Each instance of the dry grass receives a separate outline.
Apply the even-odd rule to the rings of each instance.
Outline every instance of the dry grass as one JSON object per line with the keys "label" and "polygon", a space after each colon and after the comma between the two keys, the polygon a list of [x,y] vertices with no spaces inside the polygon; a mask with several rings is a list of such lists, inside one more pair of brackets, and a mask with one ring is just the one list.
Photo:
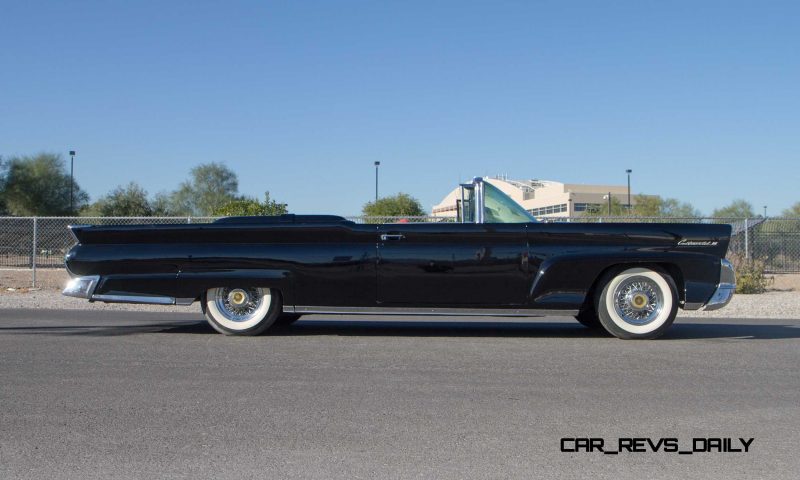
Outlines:
{"label": "dry grass", "polygon": [[[8,288],[14,289],[18,292],[24,292],[28,290],[32,287],[32,270],[28,269],[2,269],[0,272],[0,294],[9,293]],[[59,290],[63,289],[67,282],[69,277],[64,268],[49,268],[36,270],[37,283],[36,287],[47,290]]]}
{"label": "dry grass", "polygon": [[781,291],[793,291],[797,292],[800,291],[800,274],[768,274],[767,277],[774,278],[774,280],[768,288],[768,290]]}

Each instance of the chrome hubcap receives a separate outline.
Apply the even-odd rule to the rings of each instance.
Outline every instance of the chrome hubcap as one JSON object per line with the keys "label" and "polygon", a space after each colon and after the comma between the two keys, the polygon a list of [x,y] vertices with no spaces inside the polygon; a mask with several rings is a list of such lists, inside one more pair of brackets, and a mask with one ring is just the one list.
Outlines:
{"label": "chrome hubcap", "polygon": [[663,309],[664,298],[658,285],[650,278],[639,276],[635,276],[627,279],[617,286],[613,295],[616,313],[626,322],[633,325],[645,325],[655,320]]}
{"label": "chrome hubcap", "polygon": [[262,298],[257,288],[237,288],[235,289],[223,288],[218,294],[215,300],[216,305],[220,312],[229,320],[240,322],[251,320],[262,302]]}
{"label": "chrome hubcap", "polygon": [[235,289],[228,292],[227,299],[230,304],[240,307],[250,301],[249,296],[247,292],[241,289]]}

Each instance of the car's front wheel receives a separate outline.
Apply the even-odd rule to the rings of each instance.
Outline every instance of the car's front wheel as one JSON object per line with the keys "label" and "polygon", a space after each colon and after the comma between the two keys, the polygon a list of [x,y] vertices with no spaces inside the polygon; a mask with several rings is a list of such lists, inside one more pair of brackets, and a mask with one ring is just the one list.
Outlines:
{"label": "car's front wheel", "polygon": [[665,273],[648,268],[637,267],[609,273],[600,284],[604,286],[595,299],[598,318],[603,327],[614,336],[624,339],[651,339],[662,335],[671,325],[676,317],[678,305],[677,289],[672,278]]}
{"label": "car's front wheel", "polygon": [[204,299],[205,305],[205,314],[208,321],[215,330],[226,335],[257,335],[262,333],[274,324],[281,311],[280,295],[268,288],[252,287],[222,288],[212,288],[207,291]]}

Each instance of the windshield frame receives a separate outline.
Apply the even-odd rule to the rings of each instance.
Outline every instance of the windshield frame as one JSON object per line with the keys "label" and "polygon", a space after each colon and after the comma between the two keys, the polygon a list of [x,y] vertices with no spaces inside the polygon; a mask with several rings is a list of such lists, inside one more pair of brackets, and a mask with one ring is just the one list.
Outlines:
{"label": "windshield frame", "polygon": [[497,187],[477,176],[470,184],[461,184],[461,200],[457,215],[461,223],[540,223],[533,216],[514,200]]}

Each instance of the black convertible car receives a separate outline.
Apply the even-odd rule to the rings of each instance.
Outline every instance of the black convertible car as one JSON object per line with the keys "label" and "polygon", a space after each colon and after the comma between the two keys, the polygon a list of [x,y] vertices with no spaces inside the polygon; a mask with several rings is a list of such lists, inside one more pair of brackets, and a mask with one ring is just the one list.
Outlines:
{"label": "black convertible car", "polygon": [[525,316],[570,315],[588,327],[601,327],[621,339],[657,338],[673,323],[678,309],[718,309],[729,303],[735,288],[734,270],[725,257],[731,233],[730,225],[657,223],[628,224],[540,223],[494,186],[478,178],[463,186],[458,223],[357,224],[338,216],[286,215],[274,217],[227,217],[205,225],[70,226],[77,243],[66,255],[66,267],[73,278],[63,294],[93,301],[187,305],[199,300],[210,325],[223,334],[248,335],[263,333],[275,324],[292,322],[305,313]]}

